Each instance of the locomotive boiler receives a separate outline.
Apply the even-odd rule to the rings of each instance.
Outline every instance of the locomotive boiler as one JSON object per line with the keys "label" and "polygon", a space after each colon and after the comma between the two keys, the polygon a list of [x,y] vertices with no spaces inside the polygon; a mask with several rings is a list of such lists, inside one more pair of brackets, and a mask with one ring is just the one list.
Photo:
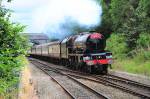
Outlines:
{"label": "locomotive boiler", "polygon": [[39,45],[35,46],[33,46],[29,52],[30,55],[33,56],[39,56],[46,57],[49,61],[58,62],[63,65],[70,67],[77,70],[85,71],[91,73],[97,72],[105,74],[107,74],[108,70],[108,66],[112,64],[112,53],[108,51],[105,50],[106,44],[106,40],[104,36],[102,34],[98,33],[89,33],[85,32],[87,33],[81,33],[77,35],[70,36],[66,38],[61,41],[57,41]]}

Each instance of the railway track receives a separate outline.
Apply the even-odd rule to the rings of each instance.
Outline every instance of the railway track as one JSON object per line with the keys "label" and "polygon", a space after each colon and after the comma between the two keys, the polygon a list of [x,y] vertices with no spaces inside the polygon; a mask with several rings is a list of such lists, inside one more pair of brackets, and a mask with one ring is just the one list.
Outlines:
{"label": "railway track", "polygon": [[[98,83],[109,86],[119,89],[132,94],[139,97],[146,99],[150,99],[150,86],[137,82],[124,78],[113,75],[102,75],[104,76],[100,75],[92,75],[84,73],[83,73],[76,71],[69,70],[67,69],[55,68],[55,70],[63,72],[63,74],[64,74],[70,77],[71,78],[79,78],[92,81]],[[40,63],[46,66],[47,64],[37,61]],[[47,70],[49,70],[49,68],[53,68],[48,66],[47,65]]]}
{"label": "railway track", "polygon": [[115,75],[109,74],[107,75],[100,76],[102,75],[96,76],[102,78],[103,78],[107,80],[111,80],[115,82],[119,82],[132,85],[132,86],[139,87],[145,89],[149,91],[149,95],[150,93],[150,85],[148,85],[141,83],[131,80],[121,77]]}
{"label": "railway track", "polygon": [[[145,91],[144,93],[145,89],[141,89],[144,91],[138,91],[138,89],[136,90],[132,89],[132,86],[131,88],[127,87],[129,85],[124,86],[122,83],[121,85],[117,83],[115,83],[112,81],[107,79],[107,81],[105,78],[101,77],[94,77],[96,76],[92,77],[80,76],[78,75],[70,74],[68,75],[74,76],[78,78],[89,80],[94,82],[103,84],[104,85],[113,87],[124,91],[132,94],[145,99],[150,99],[150,92],[149,88],[146,88],[146,93]],[[139,85],[138,88],[140,88]],[[135,86],[137,86],[136,84]],[[142,85],[141,87],[143,87]]]}
{"label": "railway track", "polygon": [[[96,95],[95,99],[107,99],[109,98],[104,95],[96,91],[91,88],[80,82],[74,77],[66,73],[64,73],[60,71],[55,68],[50,67],[52,68],[50,68],[48,65],[40,63],[40,62],[34,60],[34,62],[32,59],[31,63],[33,64],[43,71],[47,74],[57,83],[62,87],[69,96],[73,99],[77,99],[79,97],[77,97],[72,93],[65,87],[62,85],[58,79],[56,79],[56,77],[51,75],[50,72],[51,71],[57,74],[59,74],[65,76],[70,79],[83,88],[87,90],[88,90],[88,92],[92,93],[95,97]],[[86,97],[90,99],[92,98]]]}
{"label": "railway track", "polygon": [[97,80],[107,82],[105,83],[111,86],[122,90],[135,95],[145,99],[150,99],[150,89],[148,88],[150,88],[147,84],[147,86],[144,84],[139,83],[132,81],[131,81],[127,79],[127,81],[122,80],[124,79],[118,78],[118,75],[116,78],[114,75],[110,77],[110,74],[109,77],[110,78],[105,78],[108,77],[108,76],[95,76],[95,77]]}

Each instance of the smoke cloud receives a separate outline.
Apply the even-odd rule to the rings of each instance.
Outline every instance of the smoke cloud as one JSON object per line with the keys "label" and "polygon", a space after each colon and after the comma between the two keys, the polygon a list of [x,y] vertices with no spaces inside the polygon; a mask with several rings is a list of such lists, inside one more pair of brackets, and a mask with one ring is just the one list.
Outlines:
{"label": "smoke cloud", "polygon": [[96,1],[98,0],[18,0],[20,1],[13,0],[11,3],[3,2],[6,7],[11,9],[15,11],[14,15],[13,13],[11,19],[14,22],[19,22],[25,25],[27,25],[25,32],[38,33],[45,33],[51,38],[57,38],[61,39],[68,35],[76,33],[79,31],[83,30],[84,31],[92,29],[96,26],[100,24],[101,20],[102,8]]}
{"label": "smoke cloud", "polygon": [[33,21],[32,25],[36,27],[36,31],[40,31],[45,33],[49,35],[50,38],[58,38],[60,39],[64,37],[73,33],[74,31],[72,30],[76,27],[81,28],[85,28],[87,29],[92,28],[98,25],[101,21],[102,7],[94,0],[49,0],[46,5],[39,7],[33,14]]}

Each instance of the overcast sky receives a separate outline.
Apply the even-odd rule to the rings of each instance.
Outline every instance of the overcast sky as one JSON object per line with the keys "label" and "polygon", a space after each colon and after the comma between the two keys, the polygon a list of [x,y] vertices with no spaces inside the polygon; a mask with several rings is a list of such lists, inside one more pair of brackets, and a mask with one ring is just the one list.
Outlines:
{"label": "overcast sky", "polygon": [[[33,22],[33,16],[35,15],[33,15],[36,10],[40,7],[44,5],[45,5],[45,3],[49,0],[12,0],[12,1],[11,3],[3,2],[3,6],[4,5],[8,8],[13,10],[15,12],[13,13],[12,14],[11,20],[14,22],[19,22],[25,25],[27,25],[27,27],[25,31],[26,32],[37,32],[35,28],[37,28],[32,26]],[[40,30],[39,32],[41,32]]]}
{"label": "overcast sky", "polygon": [[[36,32],[41,33],[39,32],[44,32],[48,31],[48,29],[53,28],[54,32],[56,28],[58,29],[60,24],[64,24],[66,20],[65,19],[66,17],[70,17],[71,19],[72,20],[76,22],[82,26],[92,27],[93,26],[98,25],[101,20],[100,21],[100,17],[102,13],[102,8],[93,0],[12,0],[12,2],[10,3],[3,2],[3,6],[4,5],[8,8],[13,10],[14,12],[11,19],[14,22],[19,22],[25,24],[23,25],[27,25],[25,32],[32,32],[30,33]],[[51,31],[50,29],[49,31]]]}

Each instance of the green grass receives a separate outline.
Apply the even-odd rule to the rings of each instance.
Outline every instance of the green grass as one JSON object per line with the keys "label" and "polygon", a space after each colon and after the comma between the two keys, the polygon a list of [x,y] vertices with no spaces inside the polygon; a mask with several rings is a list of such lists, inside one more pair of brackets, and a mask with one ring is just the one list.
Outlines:
{"label": "green grass", "polygon": [[114,70],[124,71],[127,72],[136,74],[140,74],[148,76],[150,76],[150,60],[144,61],[142,61],[138,60],[138,61],[135,59],[125,59],[123,60],[115,60],[113,65],[112,66]]}

